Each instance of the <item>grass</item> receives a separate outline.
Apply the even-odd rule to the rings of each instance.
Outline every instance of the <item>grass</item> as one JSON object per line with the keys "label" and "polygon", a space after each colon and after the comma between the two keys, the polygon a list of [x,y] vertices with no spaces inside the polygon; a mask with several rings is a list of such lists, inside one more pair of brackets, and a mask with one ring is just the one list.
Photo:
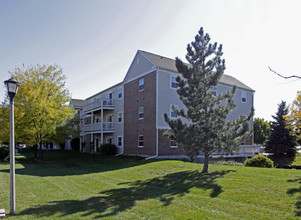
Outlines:
{"label": "grass", "polygon": [[[301,181],[300,170],[293,170],[258,168],[235,166],[209,165],[209,174],[200,173],[203,165],[173,160],[159,161],[147,161],[135,158],[114,158],[68,152],[45,152],[45,157],[50,161],[46,163],[39,163],[32,160],[27,153],[16,158],[16,199],[17,215],[7,219],[32,219],[36,218],[49,219],[94,219],[98,218],[109,219],[292,219],[301,218]],[[0,162],[0,207],[9,212],[9,162]]]}

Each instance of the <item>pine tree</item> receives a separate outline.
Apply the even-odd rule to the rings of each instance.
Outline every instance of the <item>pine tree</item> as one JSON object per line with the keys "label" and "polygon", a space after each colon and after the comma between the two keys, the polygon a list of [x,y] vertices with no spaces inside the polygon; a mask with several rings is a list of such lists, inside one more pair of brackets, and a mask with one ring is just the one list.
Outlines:
{"label": "pine tree", "polygon": [[201,152],[203,153],[205,158],[203,172],[208,172],[209,157],[212,153],[222,151],[231,152],[245,139],[250,135],[249,131],[249,121],[254,113],[252,109],[248,117],[240,117],[234,121],[227,120],[227,115],[236,107],[232,98],[236,89],[234,86],[230,91],[216,95],[216,87],[225,69],[225,60],[221,59],[222,53],[222,44],[217,47],[217,43],[211,44],[209,35],[204,33],[202,27],[192,43],[187,45],[187,53],[186,58],[189,63],[188,65],[184,63],[178,58],[176,58],[176,66],[178,71],[182,77],[177,77],[178,87],[177,93],[180,99],[186,107],[186,109],[178,110],[173,107],[173,111],[180,117],[176,120],[171,120],[165,113],[165,120],[169,125],[171,129],[164,132],[166,136],[175,141],[184,148],[185,153],[192,159]]}
{"label": "pine tree", "polygon": [[290,130],[287,126],[285,119],[285,117],[288,113],[288,110],[286,106],[286,102],[282,101],[278,106],[278,110],[275,116],[273,116],[274,121],[271,122],[271,133],[266,144],[266,146],[265,151],[268,153],[272,153],[272,159],[276,161],[282,160],[283,159],[288,158],[293,160],[295,158],[296,152],[296,137],[290,134]]}

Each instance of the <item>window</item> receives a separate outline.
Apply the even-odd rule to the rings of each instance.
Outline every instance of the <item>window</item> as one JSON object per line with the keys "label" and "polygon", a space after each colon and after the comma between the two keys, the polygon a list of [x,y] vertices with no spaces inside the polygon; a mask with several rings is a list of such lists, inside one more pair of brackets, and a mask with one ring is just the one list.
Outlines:
{"label": "window", "polygon": [[140,107],[138,110],[138,118],[139,120],[144,119],[144,107]]}
{"label": "window", "polygon": [[178,85],[177,81],[176,80],[177,77],[175,76],[171,76],[170,79],[170,84],[171,88],[176,89],[177,89]]}
{"label": "window", "polygon": [[144,145],[144,136],[143,135],[139,135],[138,138],[138,147],[142,148]]}
{"label": "window", "polygon": [[241,94],[241,101],[242,103],[246,103],[247,97],[247,96],[246,92],[242,91]]}
{"label": "window", "polygon": [[170,106],[170,117],[173,118],[177,118],[177,114],[173,111],[173,106],[174,106],[174,109],[175,107],[178,111],[179,109],[180,108],[176,105],[171,105]]}
{"label": "window", "polygon": [[122,123],[122,112],[119,112],[118,115],[118,123]]}
{"label": "window", "polygon": [[140,79],[139,82],[139,91],[143,91],[144,89],[144,79]]}
{"label": "window", "polygon": [[118,98],[121,99],[123,95],[123,90],[124,89],[120,88],[118,90]]}
{"label": "window", "polygon": [[122,144],[123,140],[122,142],[122,136],[118,136],[117,141],[118,148],[119,147],[123,146],[123,142]]}
{"label": "window", "polygon": [[170,148],[177,148],[178,147],[176,141],[174,140],[170,140]]}
{"label": "window", "polygon": [[112,98],[113,100],[113,93],[109,93],[107,96],[107,98],[111,100]]}

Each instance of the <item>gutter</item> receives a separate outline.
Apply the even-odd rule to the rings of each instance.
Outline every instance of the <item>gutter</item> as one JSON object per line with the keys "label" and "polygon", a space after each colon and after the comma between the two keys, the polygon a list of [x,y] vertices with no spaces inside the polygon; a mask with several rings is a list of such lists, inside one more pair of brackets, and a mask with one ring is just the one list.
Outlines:
{"label": "gutter", "polygon": [[157,157],[158,157],[158,128],[157,130],[157,134],[156,137],[157,135],[156,140],[156,155],[145,158],[145,160],[153,159]]}

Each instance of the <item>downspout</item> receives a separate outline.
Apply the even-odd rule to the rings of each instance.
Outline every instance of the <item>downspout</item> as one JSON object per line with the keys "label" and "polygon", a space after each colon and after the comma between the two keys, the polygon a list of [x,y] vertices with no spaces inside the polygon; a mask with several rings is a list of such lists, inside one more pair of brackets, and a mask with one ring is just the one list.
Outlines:
{"label": "downspout", "polygon": [[156,67],[156,133],[157,131],[156,138],[156,155],[148,157],[144,160],[147,160],[152,159],[157,157],[158,155],[158,137],[159,133],[158,124],[158,67]]}
{"label": "downspout", "polygon": [[157,133],[156,138],[156,155],[148,157],[144,160],[147,160],[152,159],[157,157],[158,155],[158,134],[159,132],[158,131],[160,130],[156,129]]}

